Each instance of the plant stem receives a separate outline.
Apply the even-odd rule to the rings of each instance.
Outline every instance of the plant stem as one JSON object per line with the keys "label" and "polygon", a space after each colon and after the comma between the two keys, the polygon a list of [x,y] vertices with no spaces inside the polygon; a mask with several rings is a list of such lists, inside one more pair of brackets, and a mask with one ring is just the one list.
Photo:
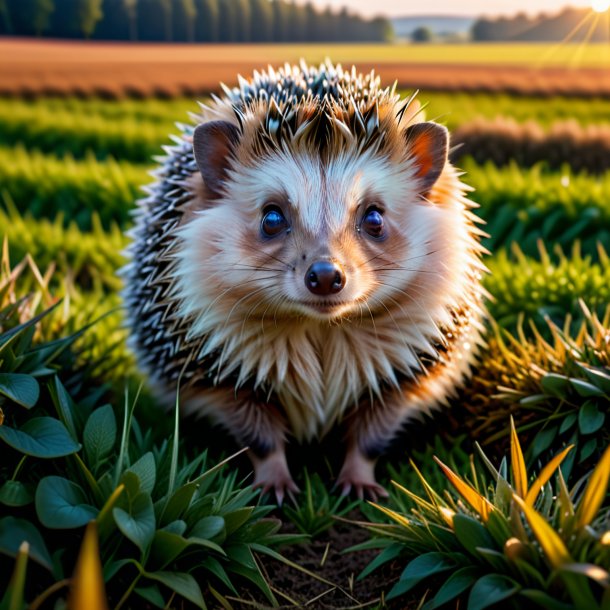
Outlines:
{"label": "plant stem", "polygon": [[63,588],[70,585],[70,579],[64,579],[55,583],[49,587],[35,598],[28,607],[28,610],[38,610],[47,599],[52,595]]}
{"label": "plant stem", "polygon": [[119,610],[128,599],[133,591],[135,587],[142,575],[140,571],[134,579],[119,601],[114,610]]}

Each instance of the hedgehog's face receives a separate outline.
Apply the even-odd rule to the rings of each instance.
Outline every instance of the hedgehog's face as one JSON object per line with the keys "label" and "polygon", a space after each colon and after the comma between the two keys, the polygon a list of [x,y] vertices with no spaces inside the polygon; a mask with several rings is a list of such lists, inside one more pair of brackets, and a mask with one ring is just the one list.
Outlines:
{"label": "hedgehog's face", "polygon": [[238,153],[230,170],[221,162],[240,141],[236,129],[227,123],[215,122],[201,125],[195,132],[195,153],[204,181],[215,200],[183,229],[184,246],[182,258],[192,271],[181,275],[190,279],[192,292],[201,285],[201,307],[224,308],[227,316],[275,319],[294,316],[325,320],[371,315],[385,308],[391,300],[403,300],[408,290],[418,292],[417,277],[425,270],[427,254],[436,237],[435,228],[438,207],[424,199],[446,162],[447,138],[445,129],[427,122],[407,129],[404,155],[395,158],[371,150],[363,153],[344,151],[334,156],[327,154],[325,162],[313,151],[278,150],[256,161],[240,164]]}

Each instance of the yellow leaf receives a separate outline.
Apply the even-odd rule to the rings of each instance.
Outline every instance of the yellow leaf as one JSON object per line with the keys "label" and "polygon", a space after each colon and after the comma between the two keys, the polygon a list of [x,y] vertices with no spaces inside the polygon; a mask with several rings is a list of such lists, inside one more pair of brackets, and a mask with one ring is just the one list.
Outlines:
{"label": "yellow leaf", "polygon": [[453,518],[456,513],[452,510],[446,507],[439,507],[439,512],[441,516],[448,526],[453,530]]}
{"label": "yellow leaf", "polygon": [[435,456],[433,457],[442,470],[445,475],[456,490],[478,513],[485,522],[488,520],[490,514],[493,509],[493,505],[469,484],[464,481],[459,477],[448,467]]}
{"label": "yellow leaf", "polygon": [[552,566],[557,569],[564,564],[573,562],[571,557],[562,539],[541,515],[531,507],[526,504],[518,495],[514,494],[513,497],[516,502],[524,513],[535,536]]}
{"label": "yellow leaf", "polygon": [[529,506],[533,506],[537,498],[540,491],[550,478],[565,458],[574,445],[570,445],[553,458],[542,470],[526,494],[525,501]]}
{"label": "yellow leaf", "polygon": [[382,506],[374,503],[369,503],[373,506],[378,509],[382,512],[401,525],[406,527],[410,526],[408,519],[396,512],[392,510]]}
{"label": "yellow leaf", "polygon": [[93,520],[87,527],[77,561],[72,581],[71,590],[67,605],[68,610],[108,610],[107,600],[104,587],[96,524]]}
{"label": "yellow leaf", "polygon": [[601,537],[600,543],[605,546],[610,546],[610,531],[607,531]]}
{"label": "yellow leaf", "polygon": [[576,523],[578,528],[588,525],[596,516],[601,506],[605,496],[610,476],[610,444],[605,451],[593,472],[586,487],[576,512]]}
{"label": "yellow leaf", "polygon": [[511,429],[511,461],[516,493],[522,498],[526,498],[528,492],[527,483],[527,473],[524,459],[514,424],[514,421],[511,415],[510,423]]}

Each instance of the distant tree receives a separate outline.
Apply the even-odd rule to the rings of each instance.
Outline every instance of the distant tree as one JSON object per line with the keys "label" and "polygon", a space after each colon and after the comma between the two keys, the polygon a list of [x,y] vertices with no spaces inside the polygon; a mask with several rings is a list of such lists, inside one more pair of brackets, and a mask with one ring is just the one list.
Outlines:
{"label": "distant tree", "polygon": [[[237,35],[236,41],[240,42],[249,42],[251,39],[251,32],[252,28],[250,0],[230,0],[236,4],[235,12],[237,17],[236,23],[237,25],[236,31]],[[226,2],[229,0],[222,0]]]}
{"label": "distant tree", "polygon": [[287,29],[288,25],[287,18],[287,6],[284,0],[272,0],[271,4],[272,10],[272,20],[273,24],[272,29],[272,40],[275,42],[283,42],[287,40]]}
{"label": "distant tree", "polygon": [[393,41],[395,36],[394,29],[390,20],[384,17],[378,17],[373,19],[370,23],[373,39],[374,40],[380,42],[389,42]]}
{"label": "distant tree", "polygon": [[303,7],[296,3],[296,0],[293,0],[286,5],[286,40],[293,42],[300,42],[305,40],[305,15]]}
{"label": "distant tree", "polygon": [[493,22],[489,19],[481,18],[474,23],[471,28],[471,36],[474,41],[488,41],[493,40]]}
{"label": "distant tree", "polygon": [[81,32],[85,38],[90,38],[94,31],[97,24],[103,16],[102,9],[102,0],[79,0],[78,13],[78,19]]}
{"label": "distant tree", "polygon": [[163,16],[162,19],[164,27],[164,32],[165,40],[169,42],[172,40],[173,26],[172,28],[173,10],[173,4],[172,0],[160,0],[160,4],[162,11]]}
{"label": "distant tree", "polygon": [[237,22],[239,17],[237,11],[237,6],[233,0],[219,0],[219,6],[220,10],[219,15],[219,22],[220,26],[219,31],[219,40],[223,42],[236,42],[238,39],[238,26]]}
{"label": "distant tree", "polygon": [[195,39],[199,41],[213,42],[218,40],[219,32],[219,0],[197,0],[197,14],[195,26]]}
{"label": "distant tree", "polygon": [[127,15],[129,23],[129,36],[130,40],[134,41],[138,39],[138,18],[137,14],[138,4],[138,0],[123,0],[125,11]]}
{"label": "distant tree", "polygon": [[411,41],[418,43],[424,43],[432,41],[433,37],[433,32],[429,27],[425,26],[420,26],[412,31],[411,36]]}
{"label": "distant tree", "polygon": [[194,42],[195,22],[197,15],[197,8],[194,0],[175,0],[175,10],[173,22],[174,26],[174,39],[180,41]]}
{"label": "distant tree", "polygon": [[251,0],[250,4],[251,10],[251,40],[254,42],[269,42],[273,40],[273,8],[269,0]]}
{"label": "distant tree", "polygon": [[13,34],[13,26],[7,0],[0,0],[0,34]]}
{"label": "distant tree", "polygon": [[8,33],[12,33],[24,35],[42,35],[44,31],[48,30],[51,22],[51,17],[55,9],[55,5],[54,0],[0,0],[0,14],[3,18],[5,28],[0,30]]}
{"label": "distant tree", "polygon": [[308,41],[314,41],[319,40],[320,34],[319,27],[320,15],[316,10],[312,2],[308,1],[303,8],[304,18],[304,38]]}

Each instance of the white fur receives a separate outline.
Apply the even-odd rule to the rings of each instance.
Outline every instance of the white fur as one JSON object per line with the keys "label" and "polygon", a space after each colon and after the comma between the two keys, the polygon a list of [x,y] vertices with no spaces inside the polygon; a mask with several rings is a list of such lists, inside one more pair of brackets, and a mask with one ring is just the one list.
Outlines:
{"label": "white fur", "polygon": [[[218,353],[213,370],[217,382],[237,373],[240,385],[253,376],[257,386],[276,394],[286,413],[293,433],[299,438],[310,438],[325,432],[366,393],[381,397],[381,382],[397,386],[396,374],[425,380],[417,354],[437,355],[435,346],[445,342],[445,331],[453,326],[451,311],[462,306],[466,295],[473,292],[473,269],[483,269],[478,257],[480,249],[467,213],[468,204],[454,169],[448,165],[435,188],[443,201],[435,203],[419,198],[413,161],[392,162],[373,153],[337,155],[324,168],[317,157],[283,151],[253,166],[233,166],[225,200],[199,213],[180,229],[177,272],[173,296],[180,303],[179,317],[190,322],[188,340],[202,340],[200,356]],[[348,302],[332,317],[315,316],[300,304],[309,297],[301,276],[276,261],[269,261],[273,271],[265,273],[246,268],[248,261],[241,247],[243,218],[260,218],[264,204],[277,193],[285,193],[290,200],[289,221],[296,226],[288,239],[300,240],[304,251],[322,247],[325,255],[340,262],[347,270],[348,281],[341,296]],[[356,232],[357,213],[365,197],[382,200],[389,229],[408,238],[407,258],[395,262],[402,268],[380,274],[386,286],[363,276],[341,250],[341,241],[332,237],[353,232],[353,239],[365,239]],[[424,394],[403,397],[417,410],[426,410],[443,399],[466,371],[471,350],[462,345],[446,376],[432,380]],[[478,340],[479,298],[472,300],[473,323],[461,341],[474,347]],[[232,295],[237,285],[252,286],[251,296],[239,300]]]}

